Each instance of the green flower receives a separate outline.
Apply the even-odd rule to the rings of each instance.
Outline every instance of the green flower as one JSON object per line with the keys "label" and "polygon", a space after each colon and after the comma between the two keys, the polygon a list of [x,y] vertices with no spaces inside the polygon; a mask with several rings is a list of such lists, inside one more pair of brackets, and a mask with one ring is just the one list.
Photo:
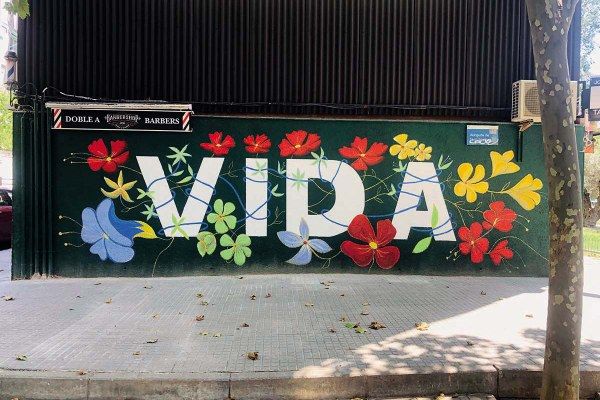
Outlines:
{"label": "green flower", "polygon": [[153,204],[150,205],[144,204],[144,206],[146,210],[141,212],[141,214],[146,216],[146,220],[150,220],[153,217],[158,217],[158,216],[155,211],[155,208]]}
{"label": "green flower", "polygon": [[172,164],[174,165],[180,162],[187,163],[186,157],[191,157],[191,154],[185,152],[188,146],[188,144],[187,144],[180,150],[175,147],[169,147],[170,150],[174,153],[170,155],[167,155],[167,158],[169,158],[173,159]]}
{"label": "green flower", "polygon": [[227,248],[221,251],[220,254],[223,259],[227,261],[231,260],[232,258],[236,265],[241,266],[245,263],[247,257],[251,257],[251,250],[249,247],[251,244],[251,240],[249,236],[245,234],[241,234],[236,237],[235,241],[227,234],[223,234],[220,239],[220,245]]}
{"label": "green flower", "polygon": [[298,190],[299,190],[304,187],[306,187],[305,173],[297,169],[296,172],[292,173],[292,181],[293,179],[292,187],[294,187]]}
{"label": "green flower", "polygon": [[233,230],[235,227],[237,222],[237,218],[231,214],[235,211],[235,205],[230,202],[224,204],[221,199],[217,199],[213,206],[213,212],[208,214],[207,218],[208,222],[215,225],[216,232],[221,234],[226,233],[229,229]]}
{"label": "green flower", "polygon": [[181,228],[181,224],[183,224],[185,220],[184,216],[178,219],[175,215],[172,215],[172,221],[173,225],[171,233],[173,237],[175,234],[179,232],[184,237],[188,240],[189,240],[189,236],[186,231]]}
{"label": "green flower", "polygon": [[197,237],[198,241],[197,247],[199,254],[203,257],[206,255],[211,255],[215,250],[217,246],[217,241],[215,236],[212,232],[204,231],[199,233]]}

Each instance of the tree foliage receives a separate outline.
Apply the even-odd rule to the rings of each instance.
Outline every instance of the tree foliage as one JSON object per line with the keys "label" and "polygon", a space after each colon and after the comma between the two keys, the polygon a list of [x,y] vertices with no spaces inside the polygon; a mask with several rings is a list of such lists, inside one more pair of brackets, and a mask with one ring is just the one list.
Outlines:
{"label": "tree foliage", "polygon": [[581,4],[582,8],[581,33],[581,74],[583,79],[588,79],[590,74],[591,67],[594,61],[591,56],[595,46],[594,37],[600,33],[600,0],[582,0]]}
{"label": "tree foliage", "polygon": [[9,0],[4,4],[5,9],[10,13],[18,15],[20,19],[24,19],[30,15],[29,6],[29,0]]}

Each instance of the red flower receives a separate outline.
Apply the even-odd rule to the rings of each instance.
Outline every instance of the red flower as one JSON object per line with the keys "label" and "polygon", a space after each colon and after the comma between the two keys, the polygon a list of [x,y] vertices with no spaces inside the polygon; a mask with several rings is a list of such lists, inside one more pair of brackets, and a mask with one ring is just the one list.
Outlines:
{"label": "red flower", "polygon": [[116,171],[118,166],[124,164],[128,159],[129,155],[129,151],[126,151],[127,143],[121,140],[110,141],[111,150],[109,155],[107,148],[103,139],[99,139],[92,142],[88,145],[88,151],[92,154],[87,160],[88,165],[93,171],[97,171],[101,169],[108,173],[112,173]]}
{"label": "red flower", "polygon": [[223,132],[217,131],[212,133],[208,134],[210,143],[200,143],[200,147],[205,150],[211,151],[215,156],[222,156],[228,154],[229,150],[235,146],[235,141],[230,135],[226,135],[222,140]]}
{"label": "red flower", "polygon": [[508,240],[502,240],[492,249],[489,255],[494,265],[498,266],[504,258],[508,260],[512,259],[514,254],[512,249],[508,248]]}
{"label": "red flower", "polygon": [[245,137],[244,140],[245,146],[246,144],[245,150],[249,153],[253,154],[266,153],[268,152],[271,146],[271,142],[268,137],[264,134],[258,134],[256,135],[250,135]]}
{"label": "red flower", "polygon": [[388,147],[386,144],[375,142],[367,150],[368,144],[367,138],[363,138],[355,137],[354,141],[351,143],[351,147],[343,147],[339,149],[339,152],[343,157],[356,160],[351,164],[354,169],[360,171],[365,171],[368,167],[380,163],[383,159],[383,154],[387,151]]}
{"label": "red flower", "polygon": [[286,134],[286,136],[279,145],[280,153],[281,157],[298,156],[304,156],[318,149],[321,144],[321,141],[319,135],[314,133],[308,133],[302,130],[298,130]]}
{"label": "red flower", "polygon": [[465,225],[458,230],[458,237],[464,241],[459,244],[459,251],[464,255],[471,254],[471,261],[474,263],[480,263],[484,260],[484,255],[487,251],[489,247],[489,242],[487,238],[483,238],[481,237],[483,229],[481,224],[474,221],[468,229]]}
{"label": "red flower", "polygon": [[377,222],[377,233],[376,235],[371,224],[367,217],[362,214],[358,214],[351,222],[348,228],[348,232],[350,236],[367,244],[358,244],[348,240],[344,241],[341,245],[341,251],[352,259],[355,263],[361,267],[367,267],[375,260],[379,267],[383,269],[391,269],[398,261],[400,257],[400,252],[398,248],[394,246],[387,246],[394,238],[396,234],[396,229],[392,224],[391,219],[381,220]]}
{"label": "red flower", "polygon": [[502,232],[509,232],[513,227],[512,223],[514,222],[517,217],[516,213],[513,210],[506,208],[504,202],[500,201],[496,201],[489,204],[490,209],[482,213],[485,220],[483,223],[483,227],[487,230],[494,228]]}

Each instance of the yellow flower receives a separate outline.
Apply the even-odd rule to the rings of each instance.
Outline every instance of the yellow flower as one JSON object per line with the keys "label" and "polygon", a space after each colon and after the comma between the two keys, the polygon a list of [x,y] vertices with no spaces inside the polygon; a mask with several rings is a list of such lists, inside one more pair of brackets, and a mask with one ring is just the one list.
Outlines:
{"label": "yellow flower", "polygon": [[415,155],[415,150],[414,150],[417,146],[417,140],[408,140],[408,135],[403,133],[395,136],[394,140],[397,144],[392,145],[389,150],[390,154],[399,158],[397,159],[403,160],[407,158]]}
{"label": "yellow flower", "polygon": [[432,146],[426,146],[425,144],[421,143],[421,145],[420,143],[415,151],[415,157],[417,161],[425,161],[431,159]]}
{"label": "yellow flower", "polygon": [[456,196],[461,197],[466,196],[467,202],[472,203],[477,200],[477,193],[482,194],[486,193],[489,188],[489,184],[486,182],[482,182],[485,175],[485,169],[482,165],[478,164],[473,171],[473,166],[469,163],[462,163],[457,170],[458,175],[461,181],[454,186],[454,192]]}
{"label": "yellow flower", "polygon": [[127,192],[129,190],[134,186],[137,181],[134,181],[126,183],[123,182],[123,174],[121,169],[118,176],[117,182],[115,182],[106,177],[104,179],[107,185],[114,190],[109,192],[103,189],[100,190],[106,197],[114,199],[121,197],[128,202],[132,202],[131,198]]}
{"label": "yellow flower", "polygon": [[511,188],[502,192],[509,195],[518,202],[521,207],[526,210],[531,210],[541,202],[541,195],[536,192],[543,187],[542,180],[535,178],[530,174],[525,175],[518,183]]}
{"label": "yellow flower", "polygon": [[492,164],[492,172],[490,178],[501,175],[514,173],[519,171],[520,167],[512,161],[514,157],[514,152],[511,150],[505,152],[502,154],[494,151],[490,152],[490,156]]}

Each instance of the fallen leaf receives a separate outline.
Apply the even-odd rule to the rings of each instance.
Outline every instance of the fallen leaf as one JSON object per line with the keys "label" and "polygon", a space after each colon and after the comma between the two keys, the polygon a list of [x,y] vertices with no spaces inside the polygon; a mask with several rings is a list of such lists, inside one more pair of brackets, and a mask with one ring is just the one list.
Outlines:
{"label": "fallen leaf", "polygon": [[203,294],[199,292],[200,293],[196,293],[196,297],[198,298],[202,298],[203,296]]}
{"label": "fallen leaf", "polygon": [[363,310],[361,313],[361,315],[369,315],[369,314],[368,310]]}
{"label": "fallen leaf", "polygon": [[154,339],[151,339],[146,341],[146,343],[151,344],[157,343],[158,342],[158,338]]}
{"label": "fallen leaf", "polygon": [[152,286],[151,285],[147,285],[142,288],[146,289],[152,289]]}
{"label": "fallen leaf", "polygon": [[345,323],[344,326],[351,329],[355,329],[355,328],[359,327],[360,323],[347,322],[349,323]]}
{"label": "fallen leaf", "polygon": [[197,315],[195,318],[196,321],[203,321],[205,317],[203,316],[205,315]]}
{"label": "fallen leaf", "polygon": [[312,303],[305,303],[304,305],[307,307],[314,307],[314,304]]}
{"label": "fallen leaf", "polygon": [[271,293],[267,293],[265,297],[265,298],[269,298],[272,297]]}
{"label": "fallen leaf", "polygon": [[355,332],[361,334],[365,333],[367,331],[362,327],[359,326],[355,328]]}
{"label": "fallen leaf", "polygon": [[259,353],[255,351],[253,352],[248,352],[246,355],[248,359],[253,360],[257,360],[259,357]]}
{"label": "fallen leaf", "polygon": [[209,304],[209,302],[207,301],[203,301],[202,300],[201,305],[206,306],[210,305]]}
{"label": "fallen leaf", "polygon": [[387,327],[383,324],[377,321],[373,321],[369,326],[370,329],[377,330],[382,329]]}
{"label": "fallen leaf", "polygon": [[107,304],[111,304],[112,302],[112,298],[108,298],[105,302]]}
{"label": "fallen leaf", "polygon": [[94,283],[95,286],[103,284],[100,282],[96,282],[98,283]]}
{"label": "fallen leaf", "polygon": [[334,328],[329,328],[329,332],[331,333],[335,333],[338,331]]}
{"label": "fallen leaf", "polygon": [[80,370],[76,372],[78,373],[76,374],[81,375],[85,375],[88,373],[84,370]]}
{"label": "fallen leaf", "polygon": [[348,317],[346,315],[342,315],[339,320],[339,321],[343,322],[347,322],[348,321]]}
{"label": "fallen leaf", "polygon": [[366,302],[361,305],[365,306],[369,306],[371,304],[367,302]]}
{"label": "fallen leaf", "polygon": [[256,294],[252,294],[250,297],[251,300],[256,300]]}
{"label": "fallen leaf", "polygon": [[246,323],[244,323],[240,326],[243,327],[249,327],[250,325]]}
{"label": "fallen leaf", "polygon": [[6,301],[11,301],[15,299],[14,297],[9,295],[6,295],[1,298]]}
{"label": "fallen leaf", "polygon": [[529,318],[533,318],[533,314],[526,314],[525,317]]}
{"label": "fallen leaf", "polygon": [[138,356],[142,353],[140,351],[136,351],[132,353],[132,355],[137,356]]}
{"label": "fallen leaf", "polygon": [[16,360],[21,361],[27,361],[28,358],[27,355],[17,355],[16,358]]}
{"label": "fallen leaf", "polygon": [[488,294],[484,291],[481,291],[480,293],[481,295],[485,295]]}
{"label": "fallen leaf", "polygon": [[415,326],[417,330],[421,331],[425,331],[429,329],[429,324],[425,322],[418,322],[420,323],[415,323]]}

